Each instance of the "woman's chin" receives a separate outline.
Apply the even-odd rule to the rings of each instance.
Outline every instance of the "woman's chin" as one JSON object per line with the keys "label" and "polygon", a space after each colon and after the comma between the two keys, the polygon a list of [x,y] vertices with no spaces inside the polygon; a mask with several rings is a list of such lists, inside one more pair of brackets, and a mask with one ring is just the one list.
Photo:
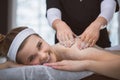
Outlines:
{"label": "woman's chin", "polygon": [[50,55],[50,59],[48,63],[56,62],[57,61],[56,56],[57,55],[51,54]]}

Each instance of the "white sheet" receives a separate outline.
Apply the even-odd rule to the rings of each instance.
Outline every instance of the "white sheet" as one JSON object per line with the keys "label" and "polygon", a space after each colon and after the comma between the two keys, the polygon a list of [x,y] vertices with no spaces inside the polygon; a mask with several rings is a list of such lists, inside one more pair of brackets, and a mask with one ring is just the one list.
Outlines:
{"label": "white sheet", "polygon": [[12,68],[0,70],[0,80],[79,80],[85,77],[89,76],[93,74],[93,72],[86,72],[88,71],[84,72],[74,72],[62,71],[56,70],[46,66],[24,66],[26,67]]}
{"label": "white sheet", "polygon": [[120,51],[120,45],[116,45],[116,46],[105,48],[107,50],[116,51]]}

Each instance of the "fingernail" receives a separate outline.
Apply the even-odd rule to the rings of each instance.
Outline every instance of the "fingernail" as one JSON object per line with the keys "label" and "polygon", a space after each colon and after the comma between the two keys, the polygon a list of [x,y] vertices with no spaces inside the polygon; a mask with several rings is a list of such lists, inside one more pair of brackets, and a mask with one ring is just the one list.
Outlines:
{"label": "fingernail", "polygon": [[81,46],[78,45],[78,47],[81,51]]}

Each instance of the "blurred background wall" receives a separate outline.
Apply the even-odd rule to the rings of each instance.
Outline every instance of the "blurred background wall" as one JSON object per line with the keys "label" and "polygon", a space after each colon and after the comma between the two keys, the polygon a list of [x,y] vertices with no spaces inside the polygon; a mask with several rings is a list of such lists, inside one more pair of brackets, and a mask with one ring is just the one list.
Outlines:
{"label": "blurred background wall", "polygon": [[8,25],[8,0],[0,0],[0,33],[5,34],[7,33]]}

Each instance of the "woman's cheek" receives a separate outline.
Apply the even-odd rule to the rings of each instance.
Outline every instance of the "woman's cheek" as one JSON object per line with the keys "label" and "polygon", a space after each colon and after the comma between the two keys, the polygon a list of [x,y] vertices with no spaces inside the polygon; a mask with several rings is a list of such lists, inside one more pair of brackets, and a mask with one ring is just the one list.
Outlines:
{"label": "woman's cheek", "polygon": [[41,64],[39,60],[35,60],[29,64],[33,65],[40,65]]}

